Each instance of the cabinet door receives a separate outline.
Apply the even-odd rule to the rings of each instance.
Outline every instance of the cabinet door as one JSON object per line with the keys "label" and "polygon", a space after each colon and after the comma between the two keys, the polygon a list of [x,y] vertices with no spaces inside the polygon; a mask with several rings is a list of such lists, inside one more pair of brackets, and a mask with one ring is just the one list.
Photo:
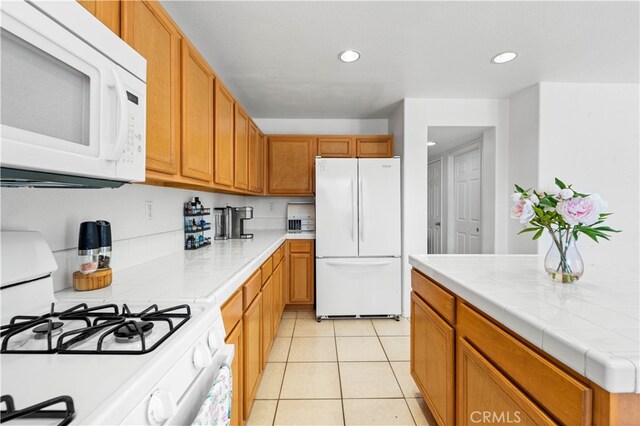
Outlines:
{"label": "cabinet door", "polygon": [[234,345],[235,349],[235,355],[231,366],[232,374],[232,400],[230,424],[234,426],[242,425],[243,421],[242,413],[243,399],[243,379],[242,375],[243,369],[243,324],[241,320],[226,337],[225,343]]}
{"label": "cabinet door", "polygon": [[117,35],[121,36],[121,2],[118,0],[78,0],[78,2],[97,18],[106,26]]}
{"label": "cabinet door", "polygon": [[[289,292],[288,303],[309,304],[314,303],[314,264],[313,241],[297,240],[292,240],[291,245],[295,244],[295,248],[289,250]],[[308,252],[302,252],[299,251],[303,241],[307,244]]]}
{"label": "cabinet door", "polygon": [[440,425],[454,425],[454,349],[455,339],[454,330],[413,291],[411,297],[411,373],[433,415]]}
{"label": "cabinet door", "polygon": [[281,261],[275,269],[272,275],[273,283],[274,312],[273,319],[273,328],[274,336],[278,329],[284,306],[283,295],[283,277],[282,270],[284,262]]}
{"label": "cabinet door", "polygon": [[236,102],[235,109],[235,138],[234,169],[234,187],[238,189],[248,189],[248,144],[249,120],[247,115]]}
{"label": "cabinet door", "polygon": [[558,424],[553,420],[503,375],[487,360],[469,344],[464,339],[458,338],[457,347],[458,364],[457,369],[457,425],[472,425],[480,423],[491,424],[547,425]]}
{"label": "cabinet door", "polygon": [[181,171],[183,176],[209,182],[213,179],[213,93],[214,75],[206,62],[189,42],[183,39],[182,44],[182,145],[181,158],[182,166]]}
{"label": "cabinet door", "polygon": [[227,186],[233,186],[234,180],[234,126],[235,102],[230,92],[225,89],[219,81],[216,81],[215,100],[215,137],[214,144],[215,148],[214,159],[215,163],[214,172],[214,183]]}
{"label": "cabinet door", "polygon": [[266,365],[273,340],[274,332],[273,328],[274,306],[274,276],[272,275],[267,281],[262,290],[262,367]]}
{"label": "cabinet door", "polygon": [[356,141],[357,157],[362,158],[376,158],[393,157],[393,136],[373,136],[371,137],[356,137]]}
{"label": "cabinet door", "polygon": [[314,192],[314,160],[316,153],[316,138],[307,136],[269,136],[268,141],[267,166],[267,190],[269,194],[278,195],[307,195],[312,196]]}
{"label": "cabinet door", "polygon": [[253,301],[245,311],[243,318],[243,341],[244,345],[243,352],[243,377],[244,381],[243,394],[243,414],[245,421],[250,413],[262,370],[262,347],[261,342],[262,326],[261,322],[262,310],[262,292]]}
{"label": "cabinet door", "polygon": [[249,122],[249,128],[248,141],[249,145],[248,160],[248,169],[249,191],[256,193],[261,193],[261,182],[260,184],[262,169],[260,164],[261,158],[260,151],[262,147],[257,127],[251,122]]}
{"label": "cabinet door", "polygon": [[322,157],[333,158],[351,158],[356,156],[356,146],[355,139],[350,137],[318,137],[317,148],[317,155]]}
{"label": "cabinet door", "polygon": [[147,112],[146,135],[146,169],[171,175],[179,172],[180,126],[180,34],[162,7],[157,2],[143,1],[126,1],[121,3],[123,8],[122,21],[122,38],[147,60]]}
{"label": "cabinet door", "polygon": [[259,141],[257,166],[258,168],[258,191],[261,195],[264,191],[265,173],[265,155],[266,143],[265,145],[266,140],[265,135],[259,131]]}

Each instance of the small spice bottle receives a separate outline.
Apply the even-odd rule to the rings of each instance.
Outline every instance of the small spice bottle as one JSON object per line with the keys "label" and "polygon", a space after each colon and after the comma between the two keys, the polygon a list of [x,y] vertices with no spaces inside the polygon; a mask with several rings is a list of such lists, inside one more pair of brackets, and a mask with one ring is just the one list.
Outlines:
{"label": "small spice bottle", "polygon": [[98,226],[96,222],[82,222],[80,226],[78,247],[79,265],[80,272],[84,274],[89,274],[94,272],[98,269],[99,243]]}
{"label": "small spice bottle", "polygon": [[98,269],[105,269],[110,267],[110,260],[112,253],[112,239],[110,222],[103,220],[96,221],[98,227],[99,243],[99,250]]}

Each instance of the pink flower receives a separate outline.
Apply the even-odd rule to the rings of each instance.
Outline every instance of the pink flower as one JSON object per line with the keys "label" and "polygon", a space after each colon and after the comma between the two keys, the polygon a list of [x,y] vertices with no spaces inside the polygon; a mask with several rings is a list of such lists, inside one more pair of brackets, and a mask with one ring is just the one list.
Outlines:
{"label": "pink flower", "polygon": [[528,199],[520,199],[513,203],[511,210],[511,218],[519,219],[520,223],[525,224],[529,222],[535,215],[532,202]]}
{"label": "pink flower", "polygon": [[578,224],[591,225],[597,221],[598,221],[600,213],[602,213],[606,207],[606,202],[597,194],[592,194],[586,197],[576,197],[560,201],[556,207],[556,211],[561,215],[566,223],[573,226]]}

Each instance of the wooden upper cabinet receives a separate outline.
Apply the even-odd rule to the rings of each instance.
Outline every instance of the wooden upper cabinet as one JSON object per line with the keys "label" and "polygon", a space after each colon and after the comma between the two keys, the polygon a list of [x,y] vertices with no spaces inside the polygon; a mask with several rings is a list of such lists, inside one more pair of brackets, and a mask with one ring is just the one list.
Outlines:
{"label": "wooden upper cabinet", "polygon": [[312,196],[314,192],[314,159],[316,155],[316,138],[312,136],[269,136],[268,141],[267,164],[267,193],[274,195],[305,195]]}
{"label": "wooden upper cabinet", "polygon": [[183,39],[182,44],[182,149],[181,153],[182,163],[182,176],[209,182],[213,179],[213,104],[214,76],[209,66],[192,45]]}
{"label": "wooden upper cabinet", "polygon": [[214,182],[220,185],[233,186],[234,180],[234,126],[235,100],[228,90],[227,91],[217,79],[215,87],[215,137],[214,144],[215,148],[214,159]]}
{"label": "wooden upper cabinet", "polygon": [[117,35],[121,35],[121,0],[78,0],[78,2]]}
{"label": "wooden upper cabinet", "polygon": [[318,137],[317,144],[317,155],[322,157],[333,158],[352,158],[356,156],[356,143],[354,138],[344,136],[346,137]]}
{"label": "wooden upper cabinet", "polygon": [[181,36],[171,20],[159,3],[148,1],[122,1],[122,38],[147,60],[147,87],[146,160],[147,170],[169,174],[177,174],[179,170],[180,142],[180,66],[181,62],[180,51]]}
{"label": "wooden upper cabinet", "polygon": [[262,132],[258,131],[258,145],[259,143],[258,152],[258,158],[257,163],[258,173],[257,171],[258,179],[258,192],[262,194],[264,192],[265,172],[265,160],[266,140],[265,136]]}
{"label": "wooden upper cabinet", "polygon": [[249,126],[248,143],[249,141],[248,158],[248,190],[255,193],[262,193],[263,168],[262,164],[263,160],[262,150],[263,151],[262,141],[258,130],[254,123],[250,122]]}
{"label": "wooden upper cabinet", "polygon": [[551,418],[476,350],[463,339],[459,338],[457,344],[458,357],[457,378],[457,412],[456,425],[471,425],[482,423],[484,413],[489,413],[489,417],[483,422],[494,424],[545,425],[554,425],[558,424]]}
{"label": "wooden upper cabinet", "polygon": [[235,138],[234,169],[234,188],[241,189],[247,190],[249,188],[248,175],[248,147],[249,125],[249,119],[247,115],[236,102],[235,109]]}
{"label": "wooden upper cabinet", "polygon": [[393,157],[393,136],[383,135],[385,136],[370,136],[356,137],[356,155],[360,158],[376,158]]}

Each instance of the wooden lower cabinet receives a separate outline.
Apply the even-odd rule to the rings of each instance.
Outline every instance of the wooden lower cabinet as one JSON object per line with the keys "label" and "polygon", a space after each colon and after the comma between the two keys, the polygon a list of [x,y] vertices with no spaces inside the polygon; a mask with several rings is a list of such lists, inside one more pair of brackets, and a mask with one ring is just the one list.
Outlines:
{"label": "wooden lower cabinet", "polygon": [[441,425],[454,425],[455,396],[454,391],[455,363],[455,330],[448,324],[414,292],[411,295],[411,356],[411,373],[436,421]]}
{"label": "wooden lower cabinet", "polygon": [[554,425],[558,424],[550,417],[464,339],[459,338],[457,342],[457,412],[456,425],[493,424],[548,425]]}
{"label": "wooden lower cabinet", "polygon": [[284,282],[283,268],[285,263],[284,261],[281,261],[274,270],[272,276],[273,279],[274,305],[273,328],[274,332],[278,329],[284,308],[285,303]]}
{"label": "wooden lower cabinet", "polygon": [[273,343],[274,331],[273,327],[274,323],[273,319],[275,314],[274,309],[274,277],[272,275],[262,288],[262,362],[262,366],[265,367]]}
{"label": "wooden lower cabinet", "polygon": [[289,247],[288,251],[289,271],[289,283],[287,304],[313,304],[315,296],[314,251],[314,240],[288,240]]}
{"label": "wooden lower cabinet", "polygon": [[250,413],[254,399],[262,372],[262,342],[261,338],[262,332],[262,292],[253,301],[245,311],[243,317],[243,381],[243,416],[246,421]]}
{"label": "wooden lower cabinet", "polygon": [[243,379],[242,375],[243,371],[243,322],[239,321],[233,329],[227,336],[225,343],[230,344],[235,346],[235,352],[234,359],[231,366],[232,374],[232,400],[230,424],[236,426],[243,424]]}

